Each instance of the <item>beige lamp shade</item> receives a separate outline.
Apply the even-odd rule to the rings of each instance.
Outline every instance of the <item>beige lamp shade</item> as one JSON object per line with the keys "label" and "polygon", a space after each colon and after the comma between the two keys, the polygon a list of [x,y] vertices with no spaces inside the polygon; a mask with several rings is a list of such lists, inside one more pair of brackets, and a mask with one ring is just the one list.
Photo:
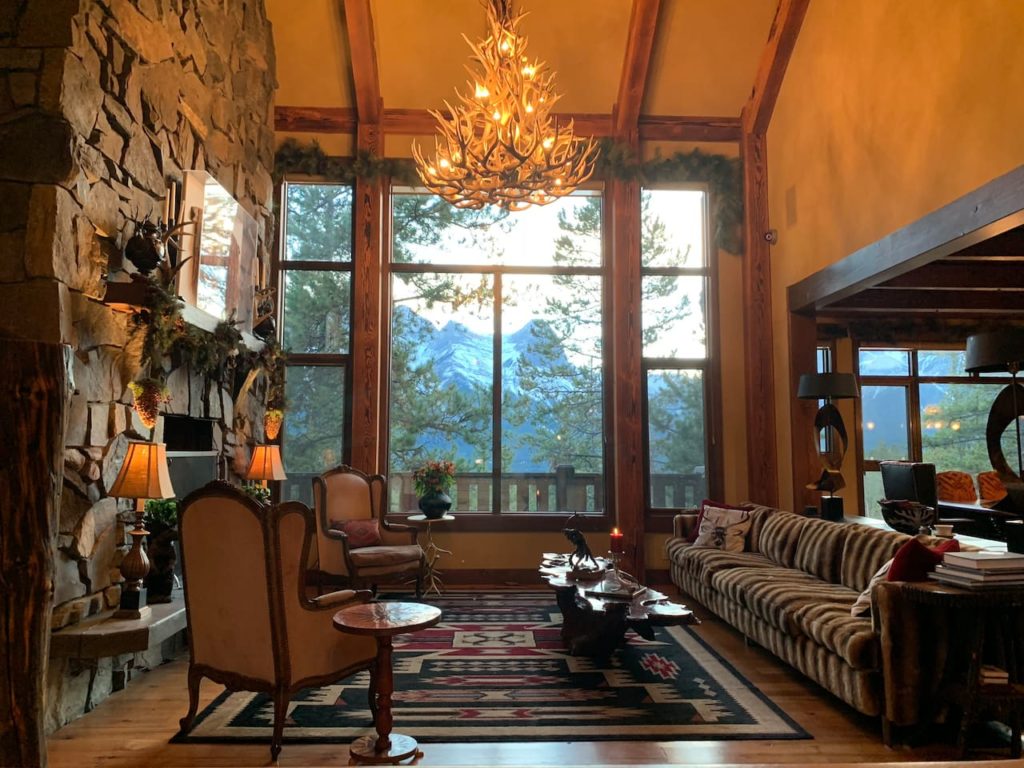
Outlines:
{"label": "beige lamp shade", "polygon": [[250,464],[246,474],[246,479],[263,481],[270,480],[283,480],[287,479],[283,466],[279,445],[273,444],[259,444],[254,446]]}
{"label": "beige lamp shade", "polygon": [[109,491],[110,496],[122,498],[149,499],[170,498],[175,496],[169,475],[165,443],[130,442],[121,469]]}

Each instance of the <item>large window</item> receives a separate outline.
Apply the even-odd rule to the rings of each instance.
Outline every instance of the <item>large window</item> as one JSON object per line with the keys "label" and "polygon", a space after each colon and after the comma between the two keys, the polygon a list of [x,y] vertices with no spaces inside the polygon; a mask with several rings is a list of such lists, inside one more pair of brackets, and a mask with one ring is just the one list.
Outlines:
{"label": "large window", "polygon": [[603,317],[605,266],[602,250],[602,199],[598,193],[578,193],[551,204],[511,214],[494,209],[461,211],[431,195],[396,190],[392,196],[391,360],[389,410],[389,466],[391,511],[404,512],[417,508],[411,472],[426,459],[446,458],[455,461],[457,474],[453,511],[487,513],[604,512],[604,324]]}
{"label": "large window", "polygon": [[288,352],[285,393],[287,405],[282,437],[283,455],[288,478],[282,485],[283,499],[299,499],[311,504],[311,478],[342,461],[345,426],[345,387],[349,350],[352,262],[352,187],[347,185],[331,184],[287,183],[284,187],[284,240],[279,266],[279,289],[281,293],[282,347]]}
{"label": "large window", "polygon": [[708,298],[710,273],[706,237],[706,192],[692,189],[644,189],[641,198],[641,265],[643,365],[646,402],[646,431],[649,508],[680,508],[698,504],[707,494],[709,426],[706,419],[709,384]]}
{"label": "large window", "polygon": [[[955,349],[869,348],[861,347],[858,358],[861,387],[862,441],[865,510],[868,516],[880,517],[879,499],[884,498],[879,468],[881,460],[909,460],[935,463],[936,471],[957,470],[974,475],[991,469],[985,439],[985,429],[991,404],[1005,383],[997,374],[971,378],[964,370],[964,351]],[[1004,451],[1008,450],[1010,434],[1004,434]]]}

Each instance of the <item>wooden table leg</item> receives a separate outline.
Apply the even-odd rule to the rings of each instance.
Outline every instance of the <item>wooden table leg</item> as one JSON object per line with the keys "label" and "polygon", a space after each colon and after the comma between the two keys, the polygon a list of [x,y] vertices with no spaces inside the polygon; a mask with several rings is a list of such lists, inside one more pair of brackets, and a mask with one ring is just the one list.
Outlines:
{"label": "wooden table leg", "polygon": [[401,761],[414,756],[418,757],[422,755],[414,738],[405,735],[393,733],[392,696],[394,689],[392,662],[393,645],[391,636],[378,636],[375,668],[376,696],[376,710],[374,720],[376,736],[365,736],[358,739],[351,745],[350,752],[351,762],[370,764],[397,764]]}

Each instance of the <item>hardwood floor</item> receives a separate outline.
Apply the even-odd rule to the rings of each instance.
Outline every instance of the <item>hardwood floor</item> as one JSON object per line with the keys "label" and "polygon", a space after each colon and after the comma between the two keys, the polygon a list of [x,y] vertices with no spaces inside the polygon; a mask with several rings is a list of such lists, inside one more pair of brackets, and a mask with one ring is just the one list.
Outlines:
{"label": "hardwood floor", "polygon": [[[881,744],[879,722],[858,714],[759,647],[744,645],[743,637],[695,605],[703,622],[698,632],[752,682],[813,736],[813,740],[775,741],[621,742],[466,744],[426,744],[419,766],[569,766],[741,764],[745,765],[818,764],[909,763],[931,761],[953,763],[956,753],[950,745],[938,744],[890,749]],[[111,696],[92,712],[56,732],[49,741],[50,767],[59,768],[87,765],[117,768],[132,766],[242,766],[270,764],[268,744],[169,744],[187,707],[186,682],[187,661],[171,662],[133,681],[126,690]],[[348,764],[347,745],[286,744],[278,761],[281,766],[338,766]],[[223,689],[205,680],[200,694],[203,708]],[[1001,753],[975,751],[969,756],[975,761],[998,758]]]}

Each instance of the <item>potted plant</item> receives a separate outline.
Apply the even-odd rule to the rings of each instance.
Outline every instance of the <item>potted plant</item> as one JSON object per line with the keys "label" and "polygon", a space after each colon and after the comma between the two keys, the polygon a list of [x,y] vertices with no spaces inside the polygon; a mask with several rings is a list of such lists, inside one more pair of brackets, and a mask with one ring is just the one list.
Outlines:
{"label": "potted plant", "polygon": [[414,471],[413,478],[415,489],[419,497],[418,506],[425,516],[430,519],[439,519],[451,508],[452,500],[446,493],[454,482],[455,470],[454,462],[447,460],[432,460],[426,462]]}
{"label": "potted plant", "polygon": [[263,504],[270,504],[271,500],[271,492],[270,488],[256,483],[241,484],[240,488],[244,493]]}
{"label": "potted plant", "polygon": [[148,534],[147,550],[151,568],[143,583],[147,591],[147,602],[153,604],[170,602],[173,589],[175,585],[175,567],[178,560],[174,543],[177,539],[178,501],[173,499],[151,499],[146,502],[143,521]]}

